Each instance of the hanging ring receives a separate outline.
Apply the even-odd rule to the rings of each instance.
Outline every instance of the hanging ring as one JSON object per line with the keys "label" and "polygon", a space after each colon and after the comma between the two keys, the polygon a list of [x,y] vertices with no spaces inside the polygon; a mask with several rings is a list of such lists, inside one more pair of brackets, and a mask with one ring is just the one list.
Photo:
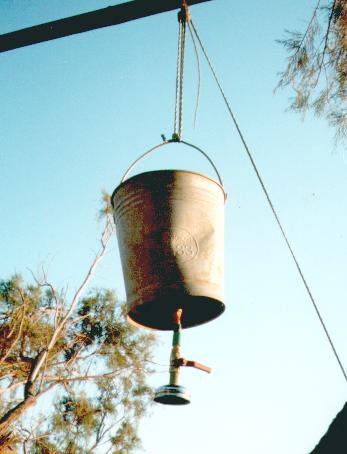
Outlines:
{"label": "hanging ring", "polygon": [[[198,147],[188,142],[182,140],[172,139],[170,140],[166,140],[159,144],[153,147],[138,157],[128,168],[121,179],[121,183],[125,182],[124,181],[135,166],[146,157],[163,146],[174,143],[181,143],[194,149],[198,151],[208,160],[210,164],[213,168],[217,176],[220,185],[223,189],[223,183],[219,173],[215,165],[212,160],[208,155],[208,154]],[[226,198],[226,192],[225,194],[225,200]]]}

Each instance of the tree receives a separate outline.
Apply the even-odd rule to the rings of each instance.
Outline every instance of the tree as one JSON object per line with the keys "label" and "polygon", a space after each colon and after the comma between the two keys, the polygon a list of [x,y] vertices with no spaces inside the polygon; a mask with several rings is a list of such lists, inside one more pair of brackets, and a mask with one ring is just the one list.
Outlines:
{"label": "tree", "polygon": [[331,0],[324,6],[320,5],[322,0],[318,0],[306,29],[304,33],[296,31],[286,31],[287,37],[279,42],[288,50],[288,65],[281,75],[278,87],[282,88],[290,85],[295,93],[290,106],[292,110],[303,113],[310,109],[318,116],[325,116],[330,124],[335,128],[337,139],[346,139],[347,135],[347,0]]}
{"label": "tree", "polygon": [[[34,278],[34,284],[25,285],[19,275],[0,282],[0,452],[5,452],[6,447],[21,447],[24,453],[41,454],[79,454],[107,452],[115,454],[131,453],[139,444],[136,425],[146,409],[151,393],[146,381],[154,339],[153,335],[136,330],[125,321],[125,307],[117,301],[113,292],[107,289],[92,289],[83,297],[95,269],[105,253],[113,225],[107,207],[106,212],[106,225],[102,235],[100,250],[96,255],[83,282],[69,302],[65,291],[57,291],[48,281],[44,273],[40,279]],[[45,404],[41,407],[45,414],[28,420],[27,415],[44,395]]]}

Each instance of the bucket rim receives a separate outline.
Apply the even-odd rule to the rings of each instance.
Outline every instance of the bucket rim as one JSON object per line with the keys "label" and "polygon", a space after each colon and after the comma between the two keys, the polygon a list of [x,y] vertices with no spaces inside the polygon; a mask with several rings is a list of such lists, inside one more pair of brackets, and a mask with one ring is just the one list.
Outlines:
{"label": "bucket rim", "polygon": [[218,181],[211,177],[196,171],[181,169],[156,169],[158,170],[153,170],[139,173],[130,177],[126,180],[122,182],[116,187],[112,193],[111,198],[111,204],[114,209],[114,205],[113,201],[116,194],[120,189],[135,179],[139,177],[147,174],[162,173],[175,173],[177,172],[182,173],[186,173],[196,175],[204,178],[211,181],[217,185],[222,191],[224,196],[224,203],[226,203],[228,195],[226,191],[224,190],[224,186]]}

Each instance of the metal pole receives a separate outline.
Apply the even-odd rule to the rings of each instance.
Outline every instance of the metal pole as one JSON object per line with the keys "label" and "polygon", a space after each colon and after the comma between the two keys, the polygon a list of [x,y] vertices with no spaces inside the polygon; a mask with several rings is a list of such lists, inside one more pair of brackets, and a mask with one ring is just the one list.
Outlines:
{"label": "metal pole", "polygon": [[175,324],[172,343],[172,348],[170,358],[170,378],[169,385],[179,386],[180,366],[174,363],[181,358],[180,344],[181,332],[182,328],[181,321],[182,309],[178,309],[174,316],[174,320]]}
{"label": "metal pole", "polygon": [[[181,8],[182,4],[182,0],[134,0],[129,2],[74,16],[42,24],[0,35],[0,52],[5,52],[22,47],[68,36],[118,24]],[[212,0],[189,0],[189,5],[198,4]]]}

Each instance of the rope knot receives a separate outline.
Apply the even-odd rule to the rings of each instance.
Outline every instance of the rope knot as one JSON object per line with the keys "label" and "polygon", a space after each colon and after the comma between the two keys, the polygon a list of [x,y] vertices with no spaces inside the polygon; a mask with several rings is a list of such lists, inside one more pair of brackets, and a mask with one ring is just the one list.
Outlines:
{"label": "rope knot", "polygon": [[186,23],[186,22],[190,22],[191,17],[190,14],[189,8],[187,3],[186,0],[183,0],[180,12],[178,14],[178,21]]}
{"label": "rope knot", "polygon": [[170,141],[171,142],[180,142],[181,140],[180,135],[177,133],[173,133],[172,137]]}

